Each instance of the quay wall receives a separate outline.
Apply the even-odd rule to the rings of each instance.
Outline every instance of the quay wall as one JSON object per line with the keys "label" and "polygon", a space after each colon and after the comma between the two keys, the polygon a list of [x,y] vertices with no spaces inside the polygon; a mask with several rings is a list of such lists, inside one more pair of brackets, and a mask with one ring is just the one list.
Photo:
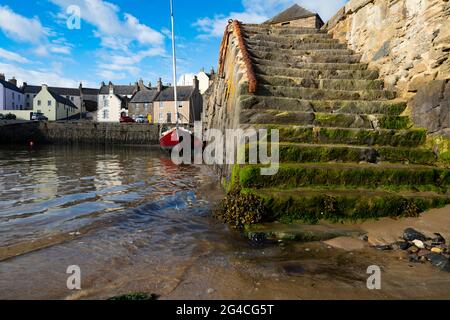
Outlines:
{"label": "quay wall", "polygon": [[102,123],[86,122],[18,122],[16,123],[0,124],[0,144],[17,144],[28,143],[31,141],[38,143],[61,144],[87,144],[120,145],[155,145],[159,143],[159,125],[139,124]]}

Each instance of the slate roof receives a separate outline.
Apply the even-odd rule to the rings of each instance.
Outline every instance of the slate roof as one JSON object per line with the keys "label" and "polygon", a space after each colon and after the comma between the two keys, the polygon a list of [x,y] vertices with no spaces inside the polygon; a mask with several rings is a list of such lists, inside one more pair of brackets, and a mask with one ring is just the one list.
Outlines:
{"label": "slate roof", "polygon": [[[193,86],[181,86],[177,87],[177,100],[180,101],[188,101],[191,97],[195,90]],[[174,101],[174,88],[172,87],[168,87],[164,89],[163,89],[155,100],[156,101]]]}
{"label": "slate roof", "polygon": [[[79,88],[73,88],[53,87],[49,87],[49,91],[50,90],[56,94],[63,96],[80,96]],[[40,92],[42,86],[28,85],[22,90],[26,94],[36,94]],[[99,89],[87,88],[83,88],[83,93],[89,95],[98,95]]]}
{"label": "slate roof", "polygon": [[[133,95],[135,91],[135,86],[133,85],[114,85],[114,94],[123,95]],[[109,85],[105,85],[100,88],[99,93],[100,94],[104,95],[109,94]]]}
{"label": "slate roof", "polygon": [[48,90],[49,92],[55,100],[59,103],[61,103],[65,105],[70,106],[74,108],[78,109],[74,104],[73,102],[66,98],[54,92],[53,90],[49,89]]}
{"label": "slate roof", "polygon": [[99,93],[99,89],[89,88],[82,88],[82,91],[84,95],[98,95]]}
{"label": "slate roof", "polygon": [[318,15],[302,7],[297,4],[296,4],[291,7],[280,13],[271,19],[263,23],[266,24],[276,24],[290,21],[313,16]]}
{"label": "slate roof", "polygon": [[0,80],[0,82],[5,88],[21,93],[23,93],[23,91],[19,88],[13,84],[9,82],[4,80]]}
{"label": "slate roof", "polygon": [[149,103],[154,102],[158,95],[158,91],[156,89],[152,89],[150,90],[143,90],[136,92],[132,98],[131,99],[130,103]]}

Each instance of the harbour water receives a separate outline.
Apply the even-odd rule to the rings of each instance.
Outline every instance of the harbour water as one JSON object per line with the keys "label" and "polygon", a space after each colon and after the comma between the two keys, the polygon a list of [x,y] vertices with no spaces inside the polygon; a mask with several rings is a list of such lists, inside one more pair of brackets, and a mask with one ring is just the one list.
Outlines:
{"label": "harbour water", "polygon": [[[60,146],[26,148],[0,149],[0,299],[101,299],[132,292],[156,293],[163,299],[261,299],[364,298],[447,297],[450,278],[424,264],[411,268],[394,253],[388,254],[375,251],[348,252],[331,248],[322,243],[289,243],[281,242],[253,243],[234,230],[212,218],[212,210],[223,195],[217,176],[206,166],[175,166],[168,155],[154,148],[146,147],[103,148]],[[379,292],[369,291],[366,286],[366,268],[375,262],[391,272],[383,279],[386,290]],[[66,269],[74,264],[81,269],[81,290],[68,290]],[[418,273],[428,275],[419,283],[415,282]]]}

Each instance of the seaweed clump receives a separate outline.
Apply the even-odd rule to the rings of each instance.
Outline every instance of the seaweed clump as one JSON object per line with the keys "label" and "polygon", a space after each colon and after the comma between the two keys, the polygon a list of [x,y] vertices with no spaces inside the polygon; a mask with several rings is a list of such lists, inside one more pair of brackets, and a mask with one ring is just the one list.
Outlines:
{"label": "seaweed clump", "polygon": [[255,224],[261,222],[264,216],[266,216],[267,210],[263,200],[259,197],[251,193],[242,192],[240,187],[235,186],[234,188],[229,191],[227,195],[220,204],[218,209],[214,213],[215,217],[235,228],[240,228],[247,225]]}

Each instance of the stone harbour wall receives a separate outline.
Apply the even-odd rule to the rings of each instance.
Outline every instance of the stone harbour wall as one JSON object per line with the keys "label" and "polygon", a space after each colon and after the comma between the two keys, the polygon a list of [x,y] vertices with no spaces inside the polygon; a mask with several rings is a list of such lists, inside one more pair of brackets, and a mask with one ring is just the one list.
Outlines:
{"label": "stone harbour wall", "polygon": [[[240,118],[242,101],[249,93],[249,81],[248,70],[245,62],[243,53],[240,48],[239,44],[239,40],[231,22],[226,29],[222,42],[221,47],[219,66],[219,72],[214,82],[207,91],[204,96],[204,112],[203,119],[204,127],[210,129],[220,129],[224,134],[226,129],[235,129],[240,127]],[[215,167],[221,176],[225,177],[229,177],[231,168],[227,166]]]}
{"label": "stone harbour wall", "polygon": [[325,26],[333,36],[343,42],[347,42],[350,48],[362,56],[362,62],[367,62],[379,70],[386,83],[396,89],[403,95],[408,92],[417,92],[420,87],[430,81],[450,78],[450,2],[446,0],[350,0]]}
{"label": "stone harbour wall", "polygon": [[159,142],[159,129],[157,125],[139,124],[100,123],[88,122],[24,122],[22,123],[10,124],[0,126],[0,144],[18,144],[27,143],[32,140],[37,143],[86,144],[123,145],[157,145]]}
{"label": "stone harbour wall", "polygon": [[446,0],[350,0],[325,26],[334,37],[348,44],[349,48],[362,56],[362,62],[368,62],[369,66],[380,71],[380,76],[384,78],[387,89],[396,89],[399,96],[408,100],[408,106],[415,124],[435,132],[450,126],[448,115],[450,111],[448,104],[448,97],[450,73],[450,2]]}

